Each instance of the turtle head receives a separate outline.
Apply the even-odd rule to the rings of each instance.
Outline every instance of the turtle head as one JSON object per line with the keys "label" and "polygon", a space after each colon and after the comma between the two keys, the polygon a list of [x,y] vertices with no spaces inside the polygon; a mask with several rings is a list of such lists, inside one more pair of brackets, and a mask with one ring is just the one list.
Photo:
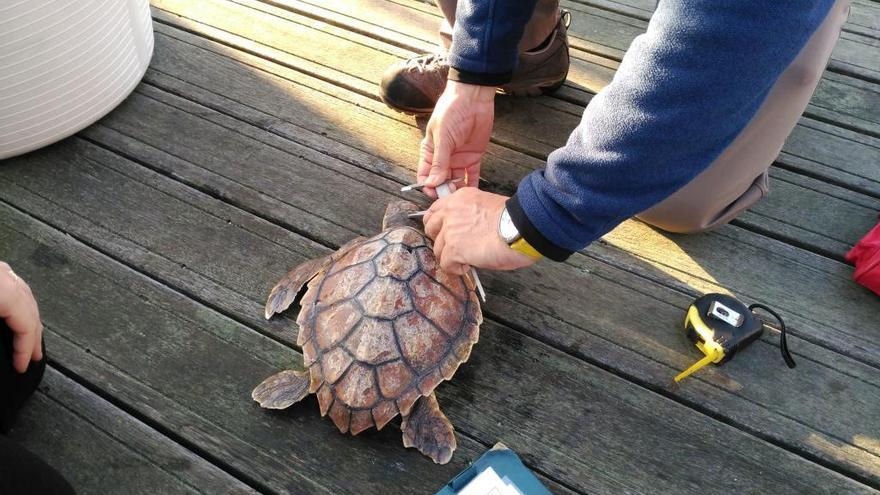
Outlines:
{"label": "turtle head", "polygon": [[420,219],[416,219],[408,218],[408,215],[420,211],[420,207],[414,203],[407,201],[395,201],[388,204],[383,220],[383,230],[395,227],[407,226],[423,232],[423,225]]}

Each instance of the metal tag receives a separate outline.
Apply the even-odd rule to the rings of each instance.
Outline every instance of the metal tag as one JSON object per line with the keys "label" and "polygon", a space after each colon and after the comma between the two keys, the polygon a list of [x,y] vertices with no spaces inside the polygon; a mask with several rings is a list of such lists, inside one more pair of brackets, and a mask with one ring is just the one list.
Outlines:
{"label": "metal tag", "polygon": [[717,301],[713,301],[709,309],[709,316],[713,317],[735,327],[739,327],[744,322],[744,315]]}

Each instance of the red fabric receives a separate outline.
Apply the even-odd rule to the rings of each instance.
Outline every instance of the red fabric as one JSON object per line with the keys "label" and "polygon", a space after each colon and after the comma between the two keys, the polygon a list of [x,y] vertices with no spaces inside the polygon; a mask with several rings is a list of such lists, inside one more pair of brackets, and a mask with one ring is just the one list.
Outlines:
{"label": "red fabric", "polygon": [[846,256],[847,261],[854,263],[856,268],[853,277],[855,281],[880,295],[880,222],[875,227],[852,248]]}

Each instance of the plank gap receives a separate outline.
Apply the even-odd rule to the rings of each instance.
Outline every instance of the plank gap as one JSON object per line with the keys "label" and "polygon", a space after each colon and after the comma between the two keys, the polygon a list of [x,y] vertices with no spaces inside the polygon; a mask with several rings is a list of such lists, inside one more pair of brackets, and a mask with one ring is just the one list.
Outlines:
{"label": "plank gap", "polygon": [[[787,235],[748,221],[741,218],[736,218],[730,221],[730,224],[760,235],[786,243],[792,246],[817,255],[842,263],[847,263],[844,256],[840,254],[802,240],[795,236],[791,235]],[[800,226],[787,223],[786,224],[832,240],[836,240],[817,232],[809,231]],[[761,217],[770,219],[771,218],[751,210],[750,214]],[[781,222],[781,220],[772,219]]]}

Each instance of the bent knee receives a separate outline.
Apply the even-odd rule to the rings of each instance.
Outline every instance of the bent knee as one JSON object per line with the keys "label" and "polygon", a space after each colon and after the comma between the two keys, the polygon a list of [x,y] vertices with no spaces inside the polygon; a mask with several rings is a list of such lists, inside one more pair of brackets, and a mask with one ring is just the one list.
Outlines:
{"label": "bent knee", "polygon": [[764,172],[752,181],[747,189],[732,201],[715,201],[713,196],[709,195],[702,197],[700,201],[686,200],[680,196],[676,195],[637,216],[637,218],[649,224],[666,231],[676,233],[698,233],[716,228],[728,223],[744,211],[757,203],[769,193],[768,173]]}
{"label": "bent knee", "polygon": [[820,65],[806,61],[801,61],[795,60],[786,70],[784,76],[793,87],[794,89],[808,91],[811,93],[821,80],[824,70],[824,65]]}

